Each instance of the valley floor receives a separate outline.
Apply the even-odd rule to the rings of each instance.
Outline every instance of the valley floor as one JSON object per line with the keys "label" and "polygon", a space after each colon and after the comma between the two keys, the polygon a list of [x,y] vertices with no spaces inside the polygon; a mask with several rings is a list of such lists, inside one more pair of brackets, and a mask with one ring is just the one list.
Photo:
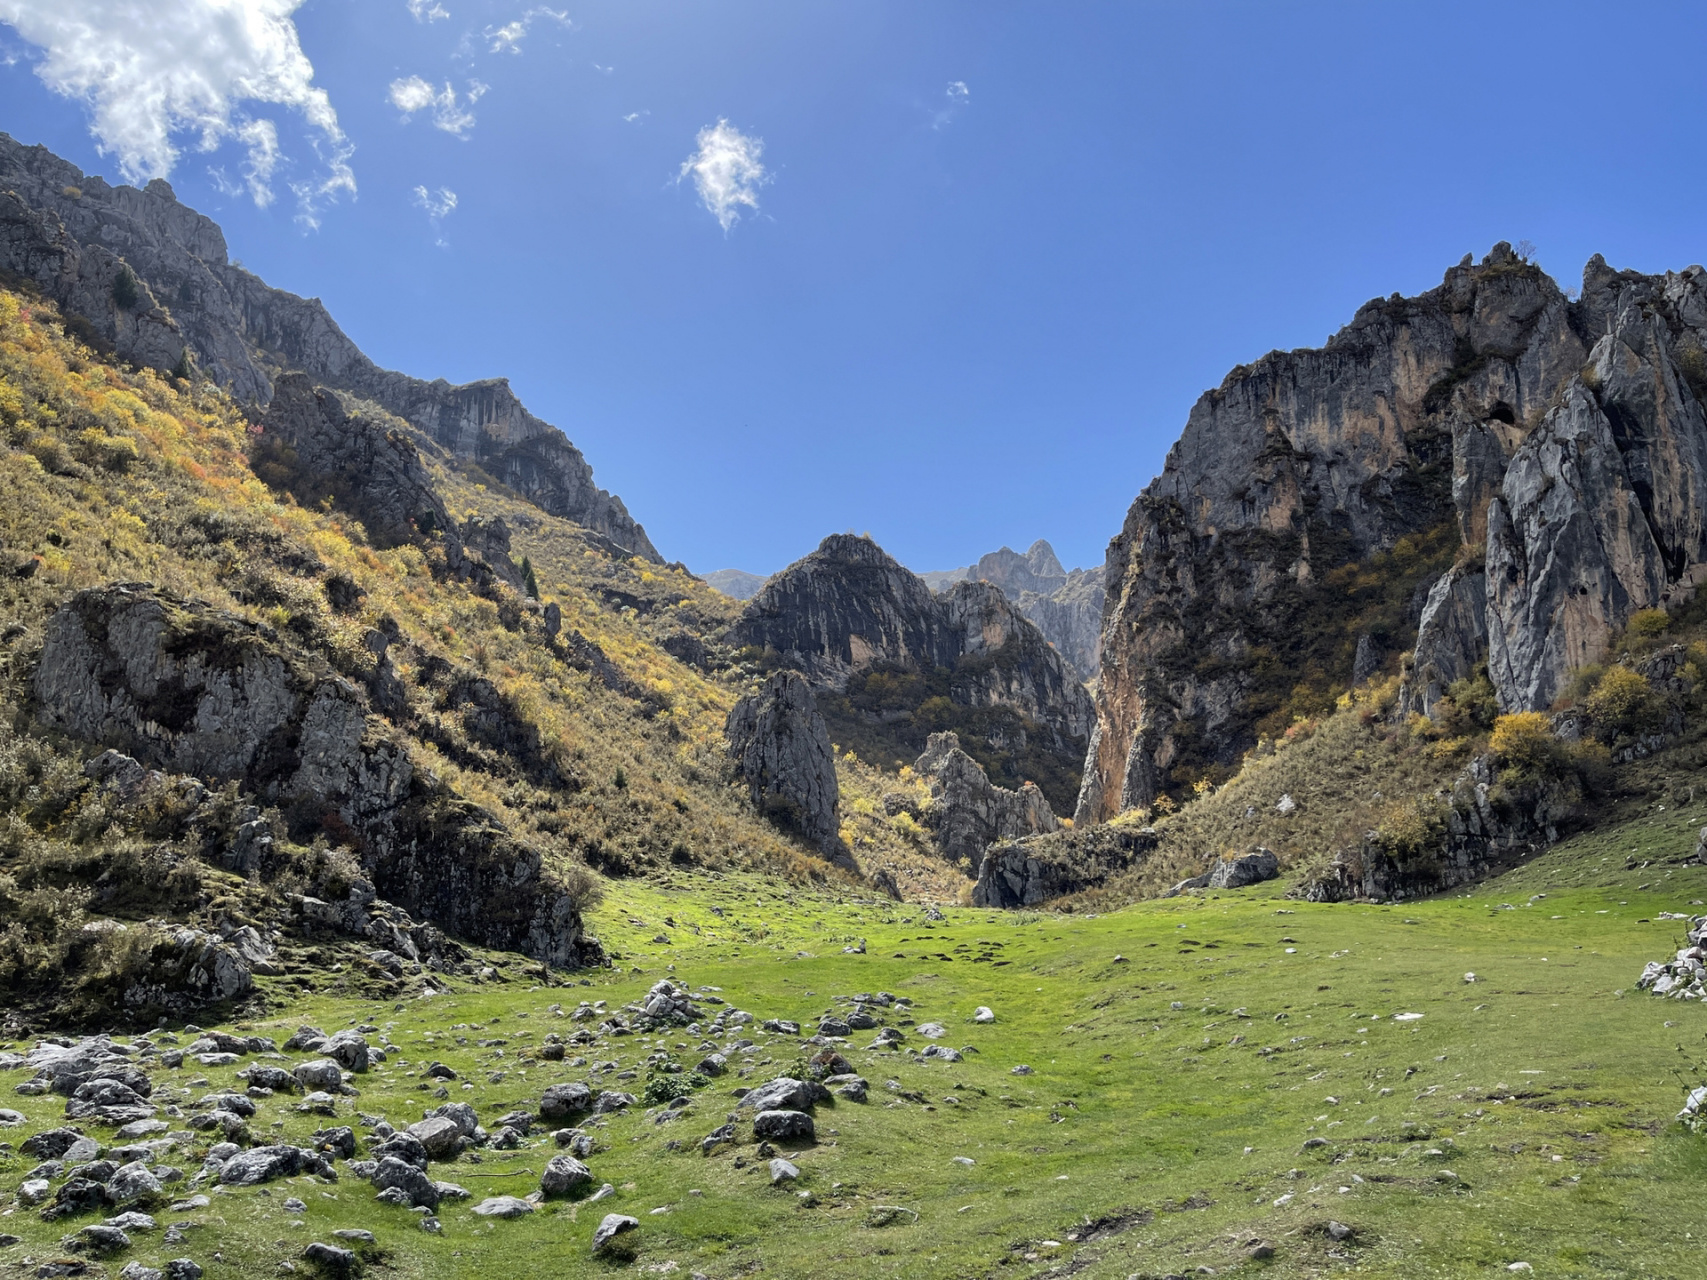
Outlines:
{"label": "valley floor", "polygon": [[[1580,838],[1467,895],[1395,906],[1310,905],[1251,890],[1149,903],[1098,916],[950,910],[935,923],[919,907],[819,894],[745,874],[615,883],[593,922],[620,966],[564,988],[457,981],[451,993],[392,1004],[321,994],[298,999],[242,1029],[284,1040],[297,1025],[377,1024],[396,1049],[329,1121],[299,1114],[284,1094],[264,1102],[252,1130],[306,1143],[314,1128],[384,1115],[401,1128],[436,1103],[419,1071],[436,1058],[460,1073],[449,1097],[474,1103],[487,1128],[559,1079],[643,1092],[648,1054],[661,1048],[691,1065],[704,1042],[683,1032],[603,1039],[580,1068],[521,1056],[547,1035],[596,1025],[558,1017],[583,999],[625,1003],[665,976],[754,1013],[753,1047],[670,1121],[643,1104],[606,1118],[588,1166],[616,1192],[596,1205],[551,1200],[529,1217],[490,1222],[447,1200],[436,1237],[352,1176],[212,1192],[209,1208],[158,1216],[195,1223],[176,1247],[149,1233],[103,1267],[192,1256],[213,1276],[270,1275],[340,1227],[372,1230],[367,1273],[379,1276],[601,1275],[911,1277],[1254,1275],[1490,1276],[1522,1262],[1545,1277],[1699,1277],[1705,1270],[1707,1142],[1673,1122],[1687,1087],[1704,1082],[1707,1009],[1635,991],[1642,965],[1676,949],[1690,905],[1707,898],[1707,869],[1684,865],[1707,810],[1694,804]],[[873,1033],[858,1031],[842,1050],[871,1085],[869,1100],[817,1107],[817,1145],[791,1153],[801,1181],[774,1189],[748,1135],[704,1157],[698,1141],[730,1117],[734,1088],[797,1072],[813,1046],[757,1027],[771,1017],[811,1024],[855,993],[885,991],[913,1000],[900,1053],[863,1048]],[[46,1224],[12,1197],[33,1160],[0,1147],[0,1230],[22,1238],[0,1251],[0,1274],[30,1275],[93,1215]],[[530,1146],[467,1156],[432,1171],[482,1196],[531,1192],[554,1147],[536,1130]],[[633,1260],[598,1262],[587,1253],[593,1228],[612,1209],[639,1218]],[[234,1069],[193,1066],[155,1074],[155,1101],[234,1084]],[[8,1140],[63,1122],[63,1099],[10,1095],[25,1073],[5,1072],[5,1103],[29,1118]],[[940,1022],[962,1062],[916,1060],[929,1021]]]}

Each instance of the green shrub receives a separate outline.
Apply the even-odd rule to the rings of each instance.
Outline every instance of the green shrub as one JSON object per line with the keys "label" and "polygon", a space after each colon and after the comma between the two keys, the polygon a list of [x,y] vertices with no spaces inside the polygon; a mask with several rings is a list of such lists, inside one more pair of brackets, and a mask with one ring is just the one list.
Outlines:
{"label": "green shrub", "polygon": [[1549,717],[1541,712],[1522,712],[1497,717],[1490,738],[1490,747],[1501,768],[1501,778],[1509,785],[1532,784],[1559,777],[1565,759],[1561,745],[1552,733]]}
{"label": "green shrub", "polygon": [[1633,614],[1626,625],[1627,634],[1633,637],[1650,638],[1660,635],[1670,626],[1671,619],[1666,610],[1659,608],[1639,610]]}
{"label": "green shrub", "polygon": [[138,279],[127,264],[121,266],[112,284],[112,294],[114,302],[121,310],[130,311],[136,307],[142,298]]}
{"label": "green shrub", "polygon": [[1663,720],[1665,709],[1664,700],[1642,675],[1624,666],[1609,667],[1592,691],[1582,702],[1582,708],[1589,715],[1598,736],[1607,741],[1656,729]]}

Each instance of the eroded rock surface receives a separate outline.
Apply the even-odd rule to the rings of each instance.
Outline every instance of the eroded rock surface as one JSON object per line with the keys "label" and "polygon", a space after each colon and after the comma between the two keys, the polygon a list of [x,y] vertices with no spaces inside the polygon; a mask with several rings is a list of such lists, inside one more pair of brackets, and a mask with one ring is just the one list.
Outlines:
{"label": "eroded rock surface", "polygon": [[725,724],[728,752],[754,806],[777,826],[794,833],[834,860],[853,865],[839,837],[839,788],[829,734],[806,680],[794,671],[779,671],[768,678],[758,693],[739,700]]}
{"label": "eroded rock surface", "polygon": [[1197,403],[1159,478],[1141,494],[1109,551],[1098,716],[1075,817],[1080,826],[1185,790],[1197,777],[1237,765],[1281,689],[1265,671],[1320,671],[1341,688],[1350,683],[1361,639],[1343,587],[1350,566],[1384,556],[1379,573],[1414,596],[1420,617],[1389,616],[1371,639],[1393,661],[1415,641],[1417,672],[1408,694],[1412,708],[1431,709],[1446,686],[1486,661],[1503,709],[1545,709],[1573,667],[1602,658],[1606,639],[1638,609],[1679,602],[1707,575],[1707,274],[1699,266],[1661,276],[1612,271],[1598,255],[1586,266],[1581,300],[1570,302],[1551,279],[1502,244],[1478,264],[1467,258],[1426,295],[1371,301],[1323,349],[1276,353],[1236,370]]}
{"label": "eroded rock surface", "polygon": [[[579,910],[571,897],[543,871],[538,853],[513,840],[493,815],[455,796],[416,769],[405,744],[368,715],[362,692],[289,648],[267,628],[143,585],[124,584],[80,592],[50,619],[33,686],[40,721],[75,737],[117,748],[141,762],[218,781],[232,780],[286,811],[302,836],[326,827],[329,816],[358,836],[373,892],[459,936],[568,967],[582,961],[583,942]],[[408,942],[383,927],[379,933],[394,951]],[[219,988],[240,980],[219,975],[217,961],[208,978]]]}
{"label": "eroded rock surface", "polygon": [[956,733],[932,734],[926,750],[915,763],[915,771],[930,781],[931,799],[924,816],[940,855],[952,865],[967,864],[971,875],[977,877],[987,849],[994,843],[1055,831],[1061,826],[1038,787],[1027,782],[1017,792],[992,785],[980,765],[961,749]]}

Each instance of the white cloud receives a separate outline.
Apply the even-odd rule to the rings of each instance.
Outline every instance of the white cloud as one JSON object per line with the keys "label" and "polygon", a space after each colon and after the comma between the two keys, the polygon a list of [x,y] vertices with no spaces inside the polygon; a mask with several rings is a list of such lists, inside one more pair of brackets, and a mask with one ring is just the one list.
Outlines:
{"label": "white cloud", "polygon": [[271,179],[282,158],[276,123],[247,111],[247,103],[280,106],[299,112],[310,128],[321,172],[291,185],[302,204],[301,219],[314,226],[323,203],[357,189],[349,161],[352,150],[325,91],[313,84],[314,69],[302,49],[291,16],[303,0],[177,0],[168,11],[131,0],[0,0],[0,19],[44,52],[35,72],[51,90],[86,104],[101,154],[113,154],[130,182],[169,175],[180,156],[178,134],[194,134],[197,150],[212,151],[231,139],[245,146],[244,189],[262,206],[273,198]]}
{"label": "white cloud", "polygon": [[387,92],[389,100],[407,122],[413,114],[431,109],[434,127],[464,139],[477,122],[471,108],[490,88],[478,80],[470,80],[467,95],[461,98],[448,81],[438,90],[420,76],[410,76],[392,81]]}
{"label": "white cloud", "polygon": [[456,209],[458,201],[456,194],[447,188],[440,188],[435,194],[424,186],[416,186],[413,191],[415,205],[426,211],[430,225],[434,231],[436,244],[440,247],[448,247],[448,241],[442,234],[441,223]]}
{"label": "white cloud", "polygon": [[614,66],[607,66],[593,62],[594,69],[607,76],[614,73]]}
{"label": "white cloud", "polygon": [[636,123],[641,122],[650,115],[649,109],[628,113],[622,117],[623,121],[627,123]]}
{"label": "white cloud", "polygon": [[969,90],[965,81],[950,81],[945,90],[946,105],[940,107],[933,116],[932,127],[939,130],[952,121],[966,105],[969,101]]}
{"label": "white cloud", "polygon": [[724,118],[714,125],[701,129],[696,138],[697,150],[681,165],[677,183],[692,175],[699,198],[727,233],[740,218],[740,205],[758,211],[758,189],[771,180],[761,162],[763,140],[744,135]]}
{"label": "white cloud", "polygon": [[521,53],[521,44],[535,22],[542,19],[554,21],[566,28],[574,28],[566,11],[555,11],[545,7],[537,7],[526,11],[522,17],[501,26],[485,28],[484,34],[489,42],[489,50],[493,53],[506,52],[516,54]]}
{"label": "white cloud", "polygon": [[406,0],[408,9],[417,22],[430,22],[449,18],[449,12],[434,0]]}

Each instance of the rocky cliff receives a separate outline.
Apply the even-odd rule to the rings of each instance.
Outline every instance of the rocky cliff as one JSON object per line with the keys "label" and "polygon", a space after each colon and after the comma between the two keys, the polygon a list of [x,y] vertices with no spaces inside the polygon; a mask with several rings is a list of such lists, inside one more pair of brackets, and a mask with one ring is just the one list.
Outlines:
{"label": "rocky cliff", "polygon": [[1064,570],[1049,542],[1038,539],[1023,555],[1006,547],[981,557],[975,565],[920,575],[934,591],[945,592],[961,581],[986,581],[998,587],[1041,632],[1083,681],[1097,676],[1104,595],[1102,572],[1082,569]]}
{"label": "rocky cliff", "polygon": [[806,680],[794,671],[778,671],[757,692],[738,701],[728,717],[725,733],[728,753],[754,807],[773,824],[802,838],[815,850],[847,869],[858,870],[839,837],[839,789],[831,740]]}
{"label": "rocky cliff", "polygon": [[1504,710],[1546,708],[1575,667],[1598,658],[1609,636],[1638,609],[1674,602],[1701,578],[1707,475],[1707,276],[1699,266],[1658,277],[1611,270],[1598,256],[1588,264],[1579,301],[1502,244],[1478,264],[1467,258],[1426,295],[1372,301],[1322,349],[1277,353],[1237,369],[1197,403],[1160,476],[1139,496],[1108,553],[1098,716],[1076,814],[1093,821],[1228,774],[1258,737],[1325,708],[1334,691],[1416,649],[1416,669],[1405,698],[1420,710],[1485,661]]}
{"label": "rocky cliff", "polygon": [[32,682],[37,718],[43,726],[83,741],[105,745],[140,764],[216,783],[234,782],[265,804],[278,806],[298,838],[328,832],[357,850],[377,892],[451,933],[488,946],[519,950],[556,966],[579,965],[585,953],[578,903],[543,869],[539,854],[514,840],[492,815],[456,797],[417,765],[405,741],[369,714],[365,695],[318,660],[295,651],[267,628],[146,586],[127,584],[81,591],[51,617]]}
{"label": "rocky cliff", "polygon": [[158,178],[140,190],[87,175],[41,147],[26,147],[0,133],[0,270],[29,281],[86,325],[85,335],[131,361],[168,371],[196,369],[226,387],[239,402],[264,406],[271,400],[278,373],[296,369],[318,383],[363,397],[395,414],[458,457],[467,458],[547,511],[603,534],[632,554],[656,561],[662,559],[619,499],[594,485],[591,467],[561,431],[529,413],[502,378],[454,386],[442,380],[427,382],[375,366],[339,328],[320,302],[274,289],[229,259],[223,234],[213,221],[179,203],[168,183]]}
{"label": "rocky cliff", "polygon": [[983,582],[960,582],[940,597],[867,538],[832,534],[813,553],[769,579],[728,634],[731,641],[771,663],[799,670],[813,686],[836,741],[870,759],[875,755],[893,767],[912,762],[931,732],[956,729],[967,749],[996,778],[1016,785],[1030,778],[1064,805],[1076,774],[1074,755],[1080,753],[1094,714],[1090,697],[1057,652],[996,586]]}
{"label": "rocky cliff", "polygon": [[1040,790],[1029,781],[1016,791],[993,786],[982,768],[960,746],[956,733],[946,732],[931,735],[925,752],[915,763],[915,771],[930,782],[930,800],[923,816],[940,855],[953,866],[965,865],[970,875],[977,878],[987,849],[994,843],[1057,831],[1060,824]]}

